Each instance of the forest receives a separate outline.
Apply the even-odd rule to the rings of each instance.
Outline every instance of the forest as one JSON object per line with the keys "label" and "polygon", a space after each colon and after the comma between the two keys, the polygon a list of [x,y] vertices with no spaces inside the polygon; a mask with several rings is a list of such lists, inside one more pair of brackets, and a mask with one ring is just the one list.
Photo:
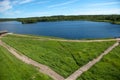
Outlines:
{"label": "forest", "polygon": [[82,20],[92,21],[103,22],[109,22],[115,24],[120,24],[120,15],[71,15],[69,16],[60,15],[56,16],[51,16],[37,17],[22,18],[11,19],[13,18],[9,19],[0,19],[0,21],[17,21],[22,22],[22,24],[34,23],[38,22],[42,22],[57,21],[67,21]]}

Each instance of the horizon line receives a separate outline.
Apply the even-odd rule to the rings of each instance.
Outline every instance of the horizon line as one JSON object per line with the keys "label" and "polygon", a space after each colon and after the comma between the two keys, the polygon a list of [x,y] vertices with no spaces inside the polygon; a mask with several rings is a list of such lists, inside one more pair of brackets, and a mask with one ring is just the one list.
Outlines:
{"label": "horizon line", "polygon": [[120,14],[89,14],[91,15],[87,14],[81,14],[79,15],[53,15],[41,16],[33,16],[25,17],[21,17],[11,18],[13,17],[9,18],[11,17],[6,18],[8,17],[0,18],[1,19],[11,19],[24,18],[29,18],[42,17],[46,17],[59,16],[90,16],[99,15],[103,16],[101,15],[120,15]]}

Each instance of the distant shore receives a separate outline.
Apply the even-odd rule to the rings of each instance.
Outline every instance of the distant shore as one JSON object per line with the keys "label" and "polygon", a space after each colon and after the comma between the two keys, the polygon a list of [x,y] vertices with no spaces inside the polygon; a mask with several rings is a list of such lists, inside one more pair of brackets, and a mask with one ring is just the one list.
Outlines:
{"label": "distant shore", "polygon": [[0,22],[5,21],[18,21],[22,23],[23,24],[27,24],[41,22],[45,22],[60,21],[69,21],[84,20],[89,21],[104,22],[108,22],[114,24],[120,24],[120,15],[76,15],[78,16],[74,15],[68,16],[60,15],[58,16],[49,16],[39,17],[35,17],[21,18],[13,18],[15,19],[11,18],[8,18],[0,19]]}

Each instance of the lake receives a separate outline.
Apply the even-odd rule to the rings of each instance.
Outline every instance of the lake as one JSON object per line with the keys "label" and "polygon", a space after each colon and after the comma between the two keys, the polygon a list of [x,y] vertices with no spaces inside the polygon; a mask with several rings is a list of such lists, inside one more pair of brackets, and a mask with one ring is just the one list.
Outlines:
{"label": "lake", "polygon": [[86,39],[91,38],[89,39],[94,38],[109,38],[120,37],[120,25],[113,24],[105,22],[100,22],[84,21],[66,21],[50,22],[40,22],[32,24],[21,24],[20,22],[14,21],[9,21],[7,22],[0,22],[0,30],[6,30],[12,33],[25,34],[39,35],[46,36],[51,36],[64,38],[69,39]]}

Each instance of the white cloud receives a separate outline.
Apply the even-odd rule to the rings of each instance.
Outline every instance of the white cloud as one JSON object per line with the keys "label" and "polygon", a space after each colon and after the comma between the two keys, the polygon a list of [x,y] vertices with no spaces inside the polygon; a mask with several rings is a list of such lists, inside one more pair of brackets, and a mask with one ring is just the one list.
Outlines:
{"label": "white cloud", "polygon": [[71,4],[79,0],[71,0],[63,3],[55,4],[47,7],[51,8],[61,6]]}
{"label": "white cloud", "polygon": [[41,1],[39,2],[35,3],[37,4],[41,4],[51,2],[49,1]]}
{"label": "white cloud", "polygon": [[9,0],[2,0],[4,1],[0,1],[0,13],[4,12],[12,8],[12,6]]}
{"label": "white cloud", "polygon": [[106,9],[99,8],[99,9],[94,8],[92,9],[81,9],[71,12],[71,14],[76,14],[77,13],[79,15],[96,15],[109,14],[120,14],[120,8],[116,8]]}
{"label": "white cloud", "polygon": [[20,4],[18,5],[23,4],[29,3],[35,1],[33,0],[13,0],[10,2],[14,5],[17,5]]}
{"label": "white cloud", "polygon": [[4,0],[2,1],[0,0],[0,12],[2,15],[9,16],[14,16],[22,13],[22,11],[16,10],[14,10],[14,6],[15,7],[19,5],[26,4],[34,1],[36,0]]}
{"label": "white cloud", "polygon": [[35,0],[23,0],[18,3],[20,4],[24,4],[29,3]]}
{"label": "white cloud", "polygon": [[15,16],[13,15],[19,14],[22,12],[20,11],[13,11],[12,10],[4,12],[4,15]]}
{"label": "white cloud", "polygon": [[119,2],[112,2],[102,3],[90,4],[90,6],[104,6],[113,5],[120,4],[120,0]]}

